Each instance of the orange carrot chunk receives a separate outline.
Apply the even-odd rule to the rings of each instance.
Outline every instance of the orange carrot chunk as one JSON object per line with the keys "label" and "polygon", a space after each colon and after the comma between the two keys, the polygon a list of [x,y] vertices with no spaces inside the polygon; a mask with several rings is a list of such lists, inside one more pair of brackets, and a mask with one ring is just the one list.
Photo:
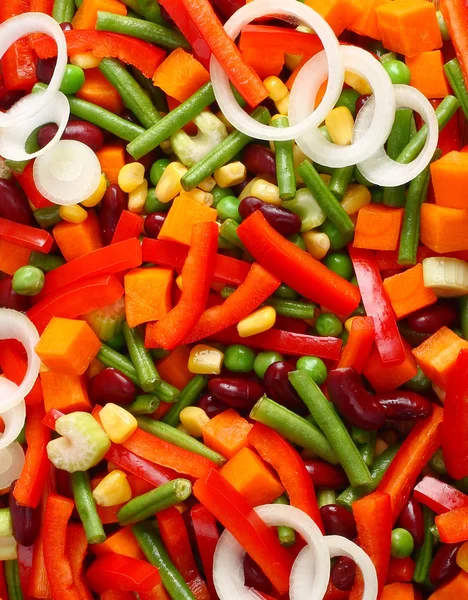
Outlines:
{"label": "orange carrot chunk", "polygon": [[395,250],[397,246],[400,232],[404,209],[397,208],[393,208],[377,204],[368,204],[359,210],[355,232],[354,247],[375,250]]}
{"label": "orange carrot chunk", "polygon": [[89,254],[89,253],[102,247],[99,221],[94,211],[89,210],[87,219],[81,223],[76,224],[63,221],[57,224],[53,229],[53,235],[58,246],[63,256],[68,262],[82,256]]}
{"label": "orange carrot chunk", "polygon": [[381,5],[392,1],[390,0],[361,0],[361,12],[352,22],[347,28],[348,29],[360,35],[379,40],[380,38],[380,32],[377,21],[376,8]]}
{"label": "orange carrot chunk", "polygon": [[356,0],[305,0],[305,4],[309,6],[322,16],[332,28],[338,37],[360,14],[362,10],[360,1]]}
{"label": "orange carrot chunk", "polygon": [[423,272],[422,265],[419,264],[413,267],[384,280],[383,285],[386,291],[396,315],[397,319],[401,319],[418,310],[437,302],[437,297],[432,289],[424,287]]}
{"label": "orange carrot chunk", "polygon": [[431,176],[434,189],[436,205],[459,209],[468,209],[468,153],[455,151],[451,151],[440,159],[431,164]]}
{"label": "orange carrot chunk", "polygon": [[382,362],[376,346],[374,346],[364,367],[363,372],[366,377],[373,388],[378,392],[392,391],[411,379],[417,374],[417,369],[416,362],[411,353],[411,347],[407,342],[403,340],[403,344],[405,351],[405,361],[399,365],[395,366],[385,366]]}
{"label": "orange carrot chunk", "polygon": [[212,418],[202,429],[204,442],[207,446],[221,454],[227,458],[231,458],[244,447],[248,445],[247,438],[252,426],[247,420],[242,417],[233,409],[229,409]]}
{"label": "orange carrot chunk", "polygon": [[178,242],[190,246],[192,226],[196,223],[203,222],[216,222],[217,214],[216,210],[198,202],[186,195],[182,195],[175,198],[161,229],[158,239]]}
{"label": "orange carrot chunk", "polygon": [[451,93],[443,69],[443,56],[440,50],[423,52],[412,57],[406,57],[406,63],[410,70],[411,74],[410,85],[416,88],[429,99],[444,98]]}
{"label": "orange carrot chunk", "polygon": [[120,114],[123,109],[123,102],[117,90],[105,77],[98,68],[94,68],[85,70],[85,82],[76,94],[77,97],[97,105],[116,114]]}
{"label": "orange carrot chunk", "polygon": [[155,267],[156,268],[144,268],[134,269],[128,272],[124,278],[125,294],[125,306],[127,322],[130,328],[145,322],[159,320],[167,314],[172,306],[172,301],[171,297],[173,277],[173,271],[170,269]]}
{"label": "orange carrot chunk", "polygon": [[126,16],[127,14],[127,9],[124,4],[116,0],[83,0],[72,21],[73,29],[90,30],[94,30],[96,26],[98,11],[109,12]]}
{"label": "orange carrot chunk", "polygon": [[456,577],[436,590],[429,598],[429,600],[451,600],[464,598],[468,598],[468,573],[464,572],[462,569]]}
{"label": "orange carrot chunk", "polygon": [[401,583],[397,582],[385,586],[382,593],[381,600],[414,600],[414,589],[412,584],[406,583]]}
{"label": "orange carrot chunk", "polygon": [[40,376],[44,399],[44,407],[46,412],[52,409],[56,409],[64,413],[69,413],[77,411],[91,412],[92,406],[88,396],[86,380],[81,376],[52,371],[43,371]]}
{"label": "orange carrot chunk", "polygon": [[121,169],[126,164],[125,151],[124,146],[117,144],[113,145],[108,145],[96,152],[102,170],[105,174],[110,184],[114,184],[118,183],[118,175]]}
{"label": "orange carrot chunk", "polygon": [[180,47],[171,53],[159,66],[154,73],[153,80],[154,85],[160,88],[168,95],[176,99],[180,102],[183,102],[191,96],[202,86],[210,81],[210,75],[203,65],[195,58]]}
{"label": "orange carrot chunk", "polygon": [[[447,207],[436,204],[423,203],[421,210],[421,243],[437,253],[444,253],[464,250],[468,250],[468,210],[461,210]],[[455,186],[451,185],[450,191]]]}
{"label": "orange carrot chunk", "polygon": [[190,347],[182,344],[170,352],[168,356],[157,361],[156,366],[161,378],[172,385],[181,390],[191,381],[194,376],[195,375],[188,370],[188,364],[190,353]]}
{"label": "orange carrot chunk", "polygon": [[14,275],[17,269],[26,265],[28,265],[31,252],[31,250],[3,240],[0,240],[0,271],[9,275]]}
{"label": "orange carrot chunk", "polygon": [[138,545],[129,525],[128,527],[123,527],[109,536],[107,538],[104,543],[91,545],[90,547],[94,554],[99,555],[110,553],[114,553],[138,559],[144,559],[143,553]]}

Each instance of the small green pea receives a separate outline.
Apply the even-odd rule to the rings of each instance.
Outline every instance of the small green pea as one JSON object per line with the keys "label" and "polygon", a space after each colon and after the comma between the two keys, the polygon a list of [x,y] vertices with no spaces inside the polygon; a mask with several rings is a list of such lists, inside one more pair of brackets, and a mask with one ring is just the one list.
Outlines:
{"label": "small green pea", "polygon": [[249,347],[239,344],[227,346],[224,356],[224,366],[229,370],[235,372],[242,372],[247,373],[253,370],[256,356],[254,351]]}
{"label": "small green pea", "polygon": [[274,296],[284,299],[289,299],[293,300],[298,298],[298,296],[297,292],[288,286],[284,284],[281,284],[274,293]]}
{"label": "small green pea", "polygon": [[392,531],[391,538],[391,553],[392,557],[397,558],[405,558],[409,557],[412,553],[414,549],[414,540],[410,532],[405,529],[401,528],[397,528]]}
{"label": "small green pea", "polygon": [[343,89],[337,102],[335,106],[337,107],[344,106],[349,109],[354,118],[356,114],[356,103],[360,95],[358,92],[353,89]]}
{"label": "small green pea", "polygon": [[341,333],[338,337],[342,340],[343,343],[343,347],[347,344],[349,336],[349,332],[344,327]]}
{"label": "small green pea", "polygon": [[322,232],[326,233],[330,241],[330,248],[333,250],[338,250],[343,248],[351,241],[352,237],[352,233],[349,235],[345,235],[341,233],[331,221],[327,219],[318,229]]}
{"label": "small green pea", "polygon": [[155,193],[155,188],[150,188],[148,191],[145,203],[144,209],[146,214],[151,214],[155,212],[167,212],[171,206],[171,202],[163,203],[158,200]]}
{"label": "small green pea", "polygon": [[276,352],[271,351],[267,352],[261,352],[256,356],[253,367],[256,374],[259,378],[263,379],[265,372],[270,365],[276,362],[282,361],[283,359],[282,355]]}
{"label": "small green pea", "polygon": [[382,65],[390,77],[393,84],[403,84],[407,85],[410,83],[411,75],[410,70],[406,64],[401,61],[397,60],[390,60],[383,63]]}
{"label": "small green pea", "polygon": [[347,254],[341,253],[333,253],[326,256],[323,262],[329,269],[343,278],[349,281],[353,275],[353,267],[352,262],[350,258]]}
{"label": "small green pea", "polygon": [[[364,308],[363,304],[359,304],[356,309],[355,309],[351,315],[352,316],[366,316],[366,312]],[[356,280],[355,286],[356,285],[358,285]]]}
{"label": "small green pea", "polygon": [[44,273],[39,268],[32,266],[23,266],[18,269],[13,276],[12,285],[13,290],[18,294],[29,296],[37,295],[43,289],[45,281]]}
{"label": "small green pea", "polygon": [[164,171],[171,161],[163,158],[156,161],[153,164],[150,171],[150,179],[153,185],[156,186],[161,178]]}
{"label": "small green pea", "polygon": [[295,245],[301,249],[305,251],[306,248],[305,243],[302,237],[298,234],[295,234],[287,239]]}
{"label": "small green pea", "polygon": [[317,318],[315,326],[318,335],[323,337],[329,336],[338,337],[341,333],[343,329],[342,323],[340,321],[337,316],[331,313],[321,313]]}
{"label": "small green pea", "polygon": [[213,196],[213,207],[217,207],[218,203],[224,198],[230,196],[234,196],[234,192],[231,187],[226,188],[222,188],[216,185],[215,185],[213,189],[212,188],[211,193]]}
{"label": "small green pea", "polygon": [[85,75],[83,69],[75,65],[67,64],[64,76],[60,87],[60,91],[65,94],[68,95],[74,94],[79,91],[85,82]]}
{"label": "small green pea", "polygon": [[429,462],[430,467],[439,475],[447,475],[447,471],[444,460],[443,455],[442,448],[438,448],[432,456]]}
{"label": "small green pea", "polygon": [[297,362],[297,369],[303,369],[308,372],[310,376],[315,382],[319,386],[324,384],[326,380],[328,375],[326,366],[324,362],[320,358],[313,356],[302,356]]}
{"label": "small green pea", "polygon": [[229,218],[233,219],[237,222],[241,222],[241,217],[238,209],[241,202],[234,196],[228,196],[221,199],[218,203],[216,207],[218,214],[219,219],[223,221]]}

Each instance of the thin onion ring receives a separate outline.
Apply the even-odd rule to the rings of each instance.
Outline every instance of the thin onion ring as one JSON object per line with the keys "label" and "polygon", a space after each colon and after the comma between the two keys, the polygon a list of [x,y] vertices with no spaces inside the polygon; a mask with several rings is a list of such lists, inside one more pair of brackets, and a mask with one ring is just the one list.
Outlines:
{"label": "thin onion ring", "polygon": [[14,441],[12,444],[0,450],[0,490],[8,488],[14,480],[18,479],[21,474],[24,464],[25,458],[23,450],[20,444]]}
{"label": "thin onion ring", "polygon": [[[1,413],[0,416],[4,424],[4,432],[0,436],[0,450],[14,442],[20,433],[24,425],[26,417],[26,409],[24,400],[7,411]],[[4,377],[0,377],[0,394],[11,394],[19,386]]]}

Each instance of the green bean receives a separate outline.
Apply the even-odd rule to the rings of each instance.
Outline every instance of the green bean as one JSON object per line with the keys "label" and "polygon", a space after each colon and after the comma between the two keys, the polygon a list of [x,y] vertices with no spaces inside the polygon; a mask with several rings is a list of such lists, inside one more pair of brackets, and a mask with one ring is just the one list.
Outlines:
{"label": "green bean", "polygon": [[124,5],[125,5],[132,10],[137,13],[140,14],[138,4],[138,0],[121,0]]}
{"label": "green bean", "polygon": [[76,8],[74,0],[54,0],[53,8],[52,13],[52,17],[59,23],[70,23],[74,16]]}
{"label": "green bean", "polygon": [[79,472],[70,473],[72,487],[76,508],[86,533],[87,539],[89,544],[99,544],[104,542],[106,537],[101,520],[97,512],[96,505],[91,490],[88,472]]}
{"label": "green bean", "polygon": [[130,379],[135,384],[139,386],[140,382],[135,368],[130,360],[126,357],[113,349],[107,345],[103,343],[96,358],[102,362],[105,366],[117,369]]}
{"label": "green bean", "polygon": [[338,458],[327,439],[317,427],[305,419],[283,406],[264,396],[255,404],[250,413],[250,418],[263,424],[278,432],[290,441],[305,449],[309,450],[325,460],[333,464],[338,464]]}
{"label": "green bean", "polygon": [[329,189],[322,179],[319,174],[309,161],[305,160],[299,166],[297,171],[302,178],[305,184],[311,192],[319,205],[328,218],[343,235],[350,234],[354,231],[354,225],[352,221],[340,204],[337,199]]}
{"label": "green bean", "polygon": [[368,484],[371,480],[369,470],[342,421],[330,403],[313,380],[305,370],[297,370],[289,374],[289,380],[326,436],[347,475],[351,485],[356,486]]}
{"label": "green bean", "polygon": [[[291,527],[285,526],[277,526],[277,533],[279,541],[282,546],[289,547],[293,545],[296,540],[295,531]],[[274,504],[289,505],[289,501],[285,493],[272,502]]]}
{"label": "green bean", "polygon": [[[296,194],[296,180],[293,156],[293,141],[274,141],[276,161],[276,172],[279,190],[281,199],[286,200],[293,199]],[[274,119],[271,123],[272,127],[284,128],[289,126],[289,119],[285,116]]]}
{"label": "green bean", "polygon": [[0,511],[0,538],[13,536],[12,523],[11,514],[9,508],[2,508]]}
{"label": "green bean", "polygon": [[328,490],[319,490],[317,494],[317,502],[320,508],[331,504],[335,504],[336,500],[336,494],[334,490]]}
{"label": "green bean", "polygon": [[241,249],[241,250],[245,250],[245,246],[240,239],[237,233],[237,229],[239,225],[234,219],[228,218],[223,222],[219,228],[219,235],[221,236],[235,246]]}
{"label": "green bean", "polygon": [[[315,315],[316,305],[312,303],[303,301],[286,299],[274,297],[269,297],[261,306],[270,306],[274,307],[278,315],[298,319],[313,319]],[[234,288],[226,286],[221,291],[222,298],[227,298],[236,290]]]}
{"label": "green bean", "polygon": [[434,539],[430,529],[434,524],[434,513],[427,507],[423,505],[422,509],[423,511],[425,535],[423,544],[416,554],[416,562],[413,579],[416,583],[425,584],[428,582],[430,566],[432,561],[432,555]]}
{"label": "green bean", "polygon": [[147,523],[142,523],[132,527],[132,531],[136,538],[138,543],[149,562],[153,565],[157,567],[164,586],[172,600],[196,600],[184,579],[171,560],[161,540],[155,530]]}
{"label": "green bean", "polygon": [[330,191],[334,194],[338,201],[342,200],[346,191],[348,185],[351,181],[353,177],[355,166],[344,167],[335,169],[333,173],[330,181],[328,187]]}
{"label": "green bean", "polygon": [[106,78],[118,91],[122,99],[124,104],[146,128],[150,128],[153,124],[161,120],[161,116],[151,101],[138,83],[119,60],[111,58],[103,58],[98,68]]}
{"label": "green bean", "polygon": [[156,390],[161,383],[161,379],[157,371],[149,351],[145,348],[143,339],[140,335],[136,328],[130,328],[125,322],[122,329],[127,345],[132,362],[134,366],[142,389],[146,392],[151,392]]}
{"label": "green bean", "polygon": [[[4,568],[4,573],[8,594],[8,600],[23,600],[24,597],[21,588],[19,570],[19,565],[17,560],[6,560]],[[2,567],[2,563],[0,563],[0,568]]]}
{"label": "green bean", "polygon": [[160,7],[157,1],[153,0],[136,0],[137,8],[136,12],[142,15],[147,21],[161,25],[166,25],[167,27],[167,22],[162,18]]}
{"label": "green bean", "polygon": [[44,272],[47,273],[65,264],[65,261],[62,257],[54,255],[48,255],[43,253],[32,251],[29,260],[29,265],[34,266],[40,269]]}
{"label": "green bean", "polygon": [[[395,120],[390,135],[388,139],[386,148],[388,156],[393,160],[397,159],[401,152],[410,141],[411,122],[413,113],[410,109],[398,109],[395,114]],[[405,193],[406,189],[404,185],[384,189],[384,196],[383,203],[389,206],[396,207],[401,207],[405,205]]]}
{"label": "green bean", "polygon": [[148,94],[153,104],[159,112],[168,113],[168,107],[166,97],[163,91],[154,85],[151,79],[149,79],[142,74],[137,68],[133,67],[132,66],[131,71],[135,79],[139,84]]}
{"label": "green bean", "polygon": [[369,441],[359,444],[357,444],[358,449],[364,461],[368,467],[371,467],[374,461],[374,456],[376,436],[376,432],[371,432],[371,436]]}
{"label": "green bean", "polygon": [[468,119],[468,91],[465,85],[463,74],[458,59],[455,58],[444,65],[444,71],[446,76],[455,95],[459,102],[466,119]]}
{"label": "green bean", "polygon": [[21,444],[27,444],[26,435],[25,429],[26,431],[26,425],[24,424],[20,432],[15,440],[17,442]]}
{"label": "green bean", "polygon": [[462,335],[463,339],[468,340],[468,295],[460,297],[459,304],[459,309],[461,325]]}
{"label": "green bean", "polygon": [[154,360],[162,359],[163,358],[167,357],[170,353],[170,352],[162,348],[153,348],[155,349],[150,349],[150,352]]}
{"label": "green bean", "polygon": [[[188,170],[182,178],[181,182],[184,189],[189,191],[196,187],[199,183],[209,176],[217,169],[223,166],[227,163],[250,142],[252,138],[238,131],[234,131],[214,149],[195,165]],[[270,114],[266,108],[260,106],[253,111],[250,116],[257,121],[264,124],[268,124],[270,120]]]}
{"label": "green bean", "polygon": [[148,394],[137,396],[133,402],[125,406],[126,410],[135,416],[140,415],[152,414],[159,408],[160,402],[159,398],[156,395]]}
{"label": "green bean", "polygon": [[196,375],[183,389],[178,400],[171,408],[164,417],[162,421],[170,426],[175,427],[180,423],[180,413],[183,409],[196,403],[199,396],[206,386],[208,379],[205,375]]}
{"label": "green bean", "polygon": [[364,430],[354,426],[351,429],[351,435],[354,442],[363,444],[364,443],[368,443],[372,438],[372,432],[368,430]]}
{"label": "green bean", "polygon": [[158,438],[205,457],[213,462],[218,466],[222,466],[226,461],[223,456],[206,446],[198,440],[172,426],[148,417],[141,416],[136,419],[140,428]]}
{"label": "green bean", "polygon": [[120,524],[124,526],[144,520],[155,513],[185,501],[191,495],[192,489],[191,481],[181,478],[170,481],[149,492],[134,498],[127,503],[116,513]]}
{"label": "green bean", "polygon": [[42,229],[50,228],[62,221],[62,219],[59,213],[59,206],[49,206],[38,209],[34,211],[34,217],[38,224]]}
{"label": "green bean", "polygon": [[160,401],[165,403],[169,403],[171,404],[177,402],[180,396],[180,391],[174,386],[162,380],[157,388],[153,393],[157,396]]}
{"label": "green bean", "polygon": [[354,178],[358,184],[362,185],[366,187],[372,187],[373,184],[366,179],[359,170],[357,166],[356,165],[354,172]]}
{"label": "green bean", "polygon": [[140,19],[128,17],[107,12],[98,11],[97,16],[96,30],[113,32],[128,35],[157,45],[165,49],[173,50],[180,47],[186,50],[192,49],[186,39],[179,33],[166,27]]}

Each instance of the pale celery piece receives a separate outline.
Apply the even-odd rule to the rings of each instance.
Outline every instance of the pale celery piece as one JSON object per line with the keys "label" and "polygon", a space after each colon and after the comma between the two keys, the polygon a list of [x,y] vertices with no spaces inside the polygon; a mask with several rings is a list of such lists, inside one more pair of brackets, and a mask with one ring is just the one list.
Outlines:
{"label": "pale celery piece", "polygon": [[294,199],[287,201],[283,201],[282,206],[296,213],[300,218],[302,222],[301,232],[305,232],[315,228],[323,224],[326,220],[326,216],[317,202],[310,190],[306,188],[302,188],[298,190]]}
{"label": "pale celery piece", "polygon": [[96,334],[100,340],[105,342],[110,340],[121,332],[123,322],[125,319],[125,302],[123,297],[115,302],[105,307],[88,312],[83,317]]}
{"label": "pale celery piece", "polygon": [[226,128],[223,122],[210,112],[204,111],[194,118],[193,121],[198,129],[197,135],[193,137],[188,135],[185,131],[180,130],[173,134],[170,138],[171,145],[174,152],[182,163],[187,167],[192,167],[205,157],[208,153],[219,145],[228,135]]}

